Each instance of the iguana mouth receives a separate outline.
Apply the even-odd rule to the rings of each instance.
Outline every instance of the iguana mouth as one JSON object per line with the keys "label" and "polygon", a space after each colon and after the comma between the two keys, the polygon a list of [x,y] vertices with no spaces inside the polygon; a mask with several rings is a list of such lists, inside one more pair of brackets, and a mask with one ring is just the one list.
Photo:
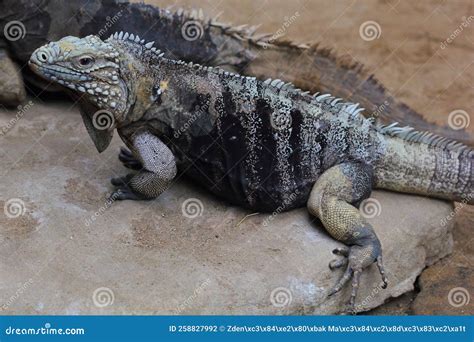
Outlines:
{"label": "iguana mouth", "polygon": [[35,72],[40,74],[43,76],[56,81],[61,79],[69,81],[78,80],[85,81],[89,79],[88,77],[82,74],[60,66],[47,66],[41,65],[31,60],[29,63],[30,68]]}

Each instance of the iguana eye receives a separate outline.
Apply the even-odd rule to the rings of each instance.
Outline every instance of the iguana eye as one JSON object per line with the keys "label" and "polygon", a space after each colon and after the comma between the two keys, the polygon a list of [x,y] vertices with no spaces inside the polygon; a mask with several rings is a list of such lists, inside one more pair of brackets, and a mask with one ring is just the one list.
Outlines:
{"label": "iguana eye", "polygon": [[92,57],[87,56],[79,58],[78,63],[79,66],[83,68],[86,68],[92,66],[94,62],[94,59]]}
{"label": "iguana eye", "polygon": [[41,52],[37,54],[37,57],[40,62],[47,62],[48,58],[47,54],[45,52]]}

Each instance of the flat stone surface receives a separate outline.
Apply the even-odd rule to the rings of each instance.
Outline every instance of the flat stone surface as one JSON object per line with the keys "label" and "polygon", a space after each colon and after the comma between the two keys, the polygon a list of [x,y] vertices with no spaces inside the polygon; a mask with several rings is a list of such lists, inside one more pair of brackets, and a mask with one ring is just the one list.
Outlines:
{"label": "flat stone surface", "polygon": [[[113,189],[108,179],[127,173],[116,157],[121,141],[116,136],[109,149],[99,156],[84,128],[77,110],[68,103],[52,102],[46,106],[35,98],[33,106],[0,138],[0,206],[6,209],[0,213],[0,306],[6,314],[326,314],[342,312],[351,292],[349,286],[329,300],[325,295],[342,274],[342,270],[331,272],[327,265],[335,256],[330,251],[341,245],[328,236],[324,229],[308,215],[304,208],[272,216],[267,213],[255,214],[226,204],[181,178],[156,201],[107,203],[104,196]],[[363,274],[357,302],[361,311],[379,306],[387,299],[412,290],[416,278],[425,267],[452,251],[451,223],[443,225],[443,220],[454,209],[450,203],[413,196],[377,191],[373,195],[376,210],[372,222],[383,246],[385,264],[390,283],[388,290],[379,289],[380,277],[374,264]],[[16,112],[0,111],[0,126],[5,126]],[[16,204],[20,211],[13,211]]]}

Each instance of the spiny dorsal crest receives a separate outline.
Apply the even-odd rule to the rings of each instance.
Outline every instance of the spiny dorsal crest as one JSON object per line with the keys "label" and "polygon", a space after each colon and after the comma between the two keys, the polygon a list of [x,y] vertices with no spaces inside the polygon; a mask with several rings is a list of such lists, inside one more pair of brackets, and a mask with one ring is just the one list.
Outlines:
{"label": "spiny dorsal crest", "polygon": [[460,142],[443,137],[431,132],[425,131],[418,131],[409,126],[400,127],[398,123],[396,122],[388,125],[377,125],[376,128],[380,133],[400,138],[406,141],[410,142],[426,144],[426,145],[460,153],[467,152],[473,153],[471,148]]}
{"label": "spiny dorsal crest", "polygon": [[[397,122],[387,125],[374,124],[375,118],[367,118],[361,114],[365,109],[359,107],[359,103],[343,102],[341,98],[337,98],[328,93],[324,94],[316,93],[311,95],[306,91],[304,92],[289,82],[285,82],[279,79],[272,79],[270,78],[264,81],[265,85],[277,91],[281,90],[295,92],[303,96],[311,96],[317,103],[329,105],[335,113],[344,113],[348,115],[350,119],[362,123],[366,122],[373,126],[380,133],[398,137],[406,141],[426,144],[430,146],[442,148],[460,153],[464,151],[473,151],[469,147],[461,143],[442,137],[430,132],[418,131],[413,128],[408,126],[400,127]],[[137,35],[121,31],[113,34],[108,38],[110,39],[137,44],[154,53],[159,57],[163,57],[164,53],[153,47],[154,42],[146,42]],[[255,80],[255,77],[245,76],[229,72],[223,69],[205,66],[191,62],[187,63],[178,59],[175,63],[187,66],[194,69],[217,73],[229,77]],[[92,36],[91,39],[101,40]],[[184,11],[178,14],[184,16]],[[201,20],[203,18],[195,18]]]}
{"label": "spiny dorsal crest", "polygon": [[157,49],[153,46],[154,42],[154,41],[149,42],[145,42],[145,40],[140,38],[139,35],[129,34],[131,33],[121,31],[120,32],[116,32],[109,37],[108,40],[113,40],[133,43],[138,44],[148,50],[149,50],[154,53],[159,57],[164,57],[164,53],[160,51],[162,50]]}

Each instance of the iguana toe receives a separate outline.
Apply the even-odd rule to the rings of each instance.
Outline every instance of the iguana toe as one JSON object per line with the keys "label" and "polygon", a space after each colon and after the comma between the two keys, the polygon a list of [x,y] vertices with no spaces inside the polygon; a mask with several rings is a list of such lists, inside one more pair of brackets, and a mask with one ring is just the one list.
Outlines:
{"label": "iguana toe", "polygon": [[135,174],[127,174],[126,176],[113,178],[111,180],[111,184],[117,187],[115,191],[110,194],[109,199],[114,200],[140,200],[147,199],[142,196],[136,193],[131,189],[129,185],[132,178]]}
{"label": "iguana toe", "polygon": [[115,186],[119,186],[128,185],[129,182],[133,176],[133,174],[127,174],[126,176],[120,177],[111,178],[110,183]]}
{"label": "iguana toe", "polygon": [[110,200],[141,200],[146,199],[141,196],[133,192],[128,186],[124,185],[119,187],[110,194],[109,197]]}
{"label": "iguana toe", "polygon": [[347,247],[338,247],[340,248],[335,248],[332,252],[333,254],[340,255],[346,257],[349,255],[349,248]]}
{"label": "iguana toe", "polygon": [[132,152],[127,149],[123,147],[121,147],[120,152],[118,157],[125,167],[135,170],[139,170],[143,168],[142,163],[133,156]]}
{"label": "iguana toe", "polygon": [[349,311],[355,314],[355,300],[358,292],[360,276],[364,270],[375,262],[377,262],[382,278],[383,283],[382,288],[387,287],[387,281],[383,267],[380,253],[380,249],[378,246],[378,241],[370,241],[369,239],[368,243],[361,245],[355,245],[350,247],[348,257],[343,259],[334,260],[328,265],[332,270],[347,265],[347,267],[343,275],[333,288],[329,291],[328,296],[331,296],[340,291],[346,283],[350,280],[352,289],[349,304]]}
{"label": "iguana toe", "polygon": [[347,265],[348,261],[348,258],[344,258],[342,259],[336,259],[332,260],[329,264],[329,268],[332,270],[334,270],[342,267]]}

